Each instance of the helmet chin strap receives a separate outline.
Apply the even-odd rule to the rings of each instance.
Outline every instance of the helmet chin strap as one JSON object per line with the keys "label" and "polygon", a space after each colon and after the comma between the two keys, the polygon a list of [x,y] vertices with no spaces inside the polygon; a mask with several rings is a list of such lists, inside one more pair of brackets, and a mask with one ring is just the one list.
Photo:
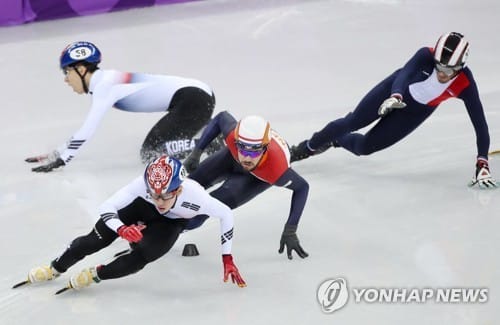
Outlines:
{"label": "helmet chin strap", "polygon": [[83,75],[79,72],[77,68],[75,66],[75,70],[76,72],[79,76],[81,80],[84,92],[87,94],[89,93],[89,90],[87,85],[85,81],[85,77],[88,72],[88,71],[87,67],[85,71],[83,74]]}

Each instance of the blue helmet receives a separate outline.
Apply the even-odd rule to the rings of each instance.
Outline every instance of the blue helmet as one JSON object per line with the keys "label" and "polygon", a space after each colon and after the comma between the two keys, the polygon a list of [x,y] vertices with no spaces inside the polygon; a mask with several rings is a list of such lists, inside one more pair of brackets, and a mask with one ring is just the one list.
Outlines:
{"label": "blue helmet", "polygon": [[73,65],[80,62],[85,62],[90,63],[97,64],[101,62],[101,52],[93,43],[84,41],[80,41],[69,44],[62,52],[60,58],[60,68],[63,69],[68,66]]}
{"label": "blue helmet", "polygon": [[150,194],[162,195],[173,191],[179,188],[186,176],[186,170],[180,161],[174,158],[165,155],[164,154],[147,165],[144,175],[144,179],[147,189]]}

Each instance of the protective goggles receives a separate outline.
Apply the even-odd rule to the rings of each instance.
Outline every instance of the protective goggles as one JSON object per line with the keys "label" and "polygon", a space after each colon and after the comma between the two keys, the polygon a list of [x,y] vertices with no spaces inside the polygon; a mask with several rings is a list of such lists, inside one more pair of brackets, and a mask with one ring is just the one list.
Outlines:
{"label": "protective goggles", "polygon": [[449,77],[451,76],[458,71],[462,70],[462,66],[458,66],[452,67],[448,66],[438,63],[436,63],[435,66],[437,71],[444,73],[445,75]]}
{"label": "protective goggles", "polygon": [[267,146],[261,144],[257,144],[253,145],[244,143],[238,141],[235,143],[239,153],[244,156],[246,157],[255,158],[261,155],[267,148]]}
{"label": "protective goggles", "polygon": [[158,194],[155,193],[150,191],[149,192],[150,195],[153,200],[157,200],[161,199],[164,200],[164,201],[173,199],[177,194],[178,193],[178,189],[177,189],[170,192]]}

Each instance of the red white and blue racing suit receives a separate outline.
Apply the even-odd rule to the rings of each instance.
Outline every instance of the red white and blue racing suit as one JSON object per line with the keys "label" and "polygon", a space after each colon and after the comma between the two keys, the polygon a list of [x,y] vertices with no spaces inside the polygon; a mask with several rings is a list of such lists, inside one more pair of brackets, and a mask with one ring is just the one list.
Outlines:
{"label": "red white and blue racing suit", "polygon": [[[308,144],[310,148],[317,149],[326,146],[330,143],[344,148],[356,155],[368,155],[391,146],[405,137],[413,131],[434,112],[437,107],[444,101],[450,98],[458,98],[463,101],[475,131],[477,142],[477,156],[487,158],[490,142],[488,127],[478,92],[477,86],[471,71],[468,67],[463,68],[456,76],[446,83],[440,83],[437,78],[432,48],[424,47],[417,51],[415,55],[401,68],[397,70],[373,88],[361,101],[354,110],[343,117],[329,123],[320,131],[313,134]],[[378,114],[378,109],[382,102],[393,94],[400,94],[407,105],[404,109],[395,110],[381,118]],[[367,126],[378,119],[380,119],[365,135],[352,132]]]}

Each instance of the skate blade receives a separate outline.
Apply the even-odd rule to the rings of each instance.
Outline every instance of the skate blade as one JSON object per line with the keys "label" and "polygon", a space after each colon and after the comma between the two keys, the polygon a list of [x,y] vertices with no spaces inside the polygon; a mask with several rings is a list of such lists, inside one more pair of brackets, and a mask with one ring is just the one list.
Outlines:
{"label": "skate blade", "polygon": [[12,288],[13,289],[23,286],[30,283],[29,280],[25,280],[25,281],[20,282],[14,285]]}
{"label": "skate blade", "polygon": [[62,288],[56,292],[55,291],[55,295],[58,295],[65,292],[70,289],[73,289],[69,286]]}

